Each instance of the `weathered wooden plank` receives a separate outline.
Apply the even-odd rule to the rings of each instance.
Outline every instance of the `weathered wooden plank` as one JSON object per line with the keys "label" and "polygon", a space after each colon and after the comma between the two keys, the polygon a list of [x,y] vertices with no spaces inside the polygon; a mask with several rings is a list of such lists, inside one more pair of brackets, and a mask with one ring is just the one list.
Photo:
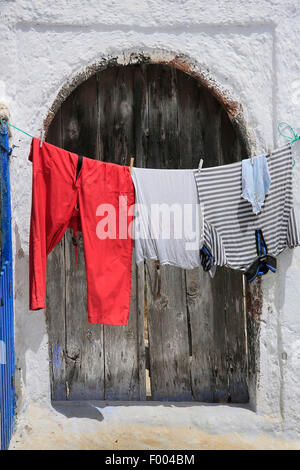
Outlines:
{"label": "weathered wooden plank", "polygon": [[[139,368],[144,369],[143,330],[141,319],[142,311],[138,306],[137,281],[135,262],[132,267],[132,289],[129,322],[127,326],[104,326],[105,362],[105,398],[112,400],[136,400],[145,398],[145,382],[144,373]],[[128,165],[132,155],[136,158],[135,153],[136,146],[135,139],[137,134],[141,140],[141,130],[135,128],[134,89],[134,82],[135,66],[128,69],[119,68],[105,71],[98,79],[98,97],[100,121],[100,135],[103,136],[100,148],[100,158],[106,161]]]}
{"label": "weathered wooden plank", "polygon": [[134,166],[141,167],[145,167],[149,149],[149,136],[148,113],[149,104],[148,95],[147,66],[133,66],[134,75],[133,76],[133,109],[134,117],[133,115],[134,138],[135,147],[134,156],[135,157]]}
{"label": "weathered wooden plank", "polygon": [[241,273],[230,269],[226,269],[226,276],[224,276],[225,284],[224,292],[225,314],[226,342],[226,368],[228,384],[228,401],[239,403],[245,403],[249,401],[247,381],[247,340],[245,314],[246,315],[243,303],[243,296],[239,295],[243,290],[243,285]]}
{"label": "weathered wooden plank", "polygon": [[154,168],[178,168],[180,159],[178,144],[178,127],[177,123],[178,117],[177,88],[177,73],[175,69],[165,66],[157,67],[153,66],[149,66],[147,70],[148,88],[148,118],[149,134],[148,143],[149,149],[146,166]]}
{"label": "weathered wooden plank", "polygon": [[220,145],[222,149],[222,164],[228,164],[237,161],[239,161],[249,156],[248,148],[246,146],[246,142],[239,137],[238,131],[235,126],[233,126],[229,119],[227,114],[223,108],[221,115]]}
{"label": "weathered wooden plank", "polygon": [[[139,385],[139,400],[146,400],[146,359],[145,340],[144,336],[145,318],[145,283],[144,268],[144,264],[136,266],[136,304],[137,326],[137,357],[138,363]],[[133,253],[133,266],[135,266],[135,258],[134,260],[135,253]],[[134,276],[132,276],[132,282],[135,282]]]}
{"label": "weathered wooden plank", "polygon": [[129,322],[127,326],[104,326],[104,332],[105,354],[105,399],[110,400],[134,400],[145,399],[145,381],[139,382],[143,379],[143,375],[139,376],[139,367],[144,367],[144,361],[142,356],[138,354],[139,350],[139,329],[142,325],[139,317],[140,311],[138,311],[138,290],[137,292],[136,266],[134,262],[132,272],[131,299]]}
{"label": "weathered wooden plank", "polygon": [[61,107],[57,112],[55,116],[52,121],[46,136],[46,141],[54,145],[61,146],[62,144],[62,137],[61,120],[62,118]]}
{"label": "weathered wooden plank", "polygon": [[[47,265],[46,310],[46,314],[49,343],[50,375],[51,391],[51,398],[54,400],[66,400],[66,380],[65,357],[65,273],[64,238],[48,256]],[[60,109],[54,118],[48,133],[46,140],[54,145],[62,146],[61,121],[61,111]]]}
{"label": "weathered wooden plank", "polygon": [[184,271],[176,267],[170,266],[160,266],[161,285],[159,290],[158,274],[154,261],[146,261],[147,297],[148,317],[151,385],[152,396],[153,400],[175,400],[182,401],[191,399],[189,352],[187,312],[185,294],[185,286]]}
{"label": "weathered wooden plank", "polygon": [[[213,402],[213,372],[212,368],[213,348],[213,331],[212,327],[213,311],[211,299],[212,293],[212,279],[200,269],[188,270],[185,273],[186,282],[187,314],[189,328],[191,384],[192,395],[195,400]],[[184,74],[179,73],[177,77],[179,110],[178,114],[180,163],[184,168],[194,168],[198,166],[201,157],[204,161],[204,166],[209,165],[206,146],[207,136],[207,115],[210,99],[205,97],[206,90],[197,82]]]}
{"label": "weathered wooden plank", "polygon": [[[243,291],[242,274],[228,269],[223,268],[218,270],[216,275],[212,282],[214,328],[214,346],[215,352],[214,359],[214,401],[240,402],[244,402],[248,400],[248,395],[246,383],[246,377],[247,371],[245,367],[245,359],[247,355],[244,320],[243,305]],[[235,129],[230,125],[228,117],[221,107],[215,118],[217,164],[223,164],[240,160],[242,156],[238,153],[239,147],[235,145],[237,138]]]}
{"label": "weathered wooden plank", "polygon": [[[226,325],[222,311],[222,303],[217,305],[213,299],[215,295],[226,304],[227,294],[226,285],[230,296],[229,302],[231,306],[226,309],[229,323],[236,317],[231,305],[241,305],[242,299],[242,277],[240,273],[235,273],[233,285],[230,271],[218,268],[218,273],[213,280],[201,270],[186,271],[187,289],[187,299],[191,328],[192,355],[191,370],[191,378],[193,394],[197,400],[206,401],[238,401],[240,397],[230,391],[234,388],[226,360],[231,346],[231,337],[227,334]],[[179,93],[180,109],[179,117],[180,139],[188,150],[185,160],[189,160],[189,153],[196,149],[198,156],[197,160],[190,158],[194,167],[198,165],[198,159],[204,158],[204,166],[209,166],[228,163],[240,159],[239,149],[236,144],[237,140],[236,133],[225,112],[213,98],[201,87],[190,86],[186,92]],[[234,325],[233,332],[242,338],[235,356],[236,361],[234,368],[238,368],[237,377],[245,375],[244,365],[245,347],[243,327],[237,321]],[[198,145],[184,137],[190,135],[198,141]],[[184,89],[182,81],[183,75],[179,75],[180,90]]]}
{"label": "weathered wooden plank", "polygon": [[245,396],[245,384],[241,377],[245,377],[245,369],[246,347],[244,321],[244,316],[242,308],[242,296],[238,297],[237,293],[242,292],[242,281],[241,274],[228,269],[222,269],[217,272],[215,277],[217,282],[212,284],[213,302],[213,327],[214,349],[215,353],[213,366],[214,370],[214,401],[219,402],[243,402],[247,401],[247,393]]}
{"label": "weathered wooden plank", "polygon": [[203,87],[195,80],[191,77],[181,72],[177,71],[177,81],[178,119],[178,145],[180,156],[178,168],[186,168],[190,169],[198,167],[200,158],[206,160],[206,156],[203,139],[203,122],[204,122],[202,101]]}
{"label": "weathered wooden plank", "polygon": [[98,101],[100,121],[100,134],[101,138],[100,149],[100,160],[126,165],[130,165],[130,157],[135,154],[134,126],[133,79],[134,69],[131,67],[127,68],[117,67],[118,68],[109,69],[98,75]]}
{"label": "weathered wooden plank", "polygon": [[62,129],[63,147],[67,150],[92,158],[96,158],[98,154],[97,136],[99,121],[97,97],[97,84],[96,77],[93,76],[77,88],[67,99],[62,106]]}
{"label": "weathered wooden plank", "polygon": [[88,323],[87,309],[87,299],[86,278],[82,234],[78,232],[78,266],[76,269],[75,254],[74,247],[71,240],[72,236],[70,229],[67,229],[66,237],[65,254],[66,286],[66,381],[68,393],[68,399],[73,400],[100,400],[104,398],[104,359],[103,348],[104,342],[102,325],[94,325]]}
{"label": "weathered wooden plank", "polygon": [[190,323],[191,341],[191,385],[193,397],[196,401],[210,402],[214,402],[214,395],[213,391],[214,381],[214,354],[213,323],[214,313],[212,299],[212,281],[209,275],[203,272],[202,268],[195,269],[186,271],[187,297],[187,303]]}
{"label": "weathered wooden plank", "polygon": [[[138,167],[144,167],[148,156],[149,142],[148,111],[149,106],[148,97],[147,66],[133,66],[133,82],[134,118],[133,123],[134,129],[135,151],[134,157],[135,157],[134,165]],[[146,361],[146,345],[148,350],[147,313],[145,306],[145,269],[144,262],[136,267],[137,297],[137,310],[138,336],[137,340],[138,344],[138,369],[139,377],[140,397],[141,401],[146,399],[146,368],[150,368]],[[135,264],[135,258],[133,258],[133,264]]]}
{"label": "weathered wooden plank", "polygon": [[248,401],[248,394],[246,381],[247,373],[247,359],[243,299],[239,294],[242,289],[242,279],[240,273],[226,269],[219,269],[212,281],[207,273],[203,273],[199,270],[187,271],[187,296],[191,324],[192,346],[192,353],[191,372],[193,396],[199,401],[218,402],[232,402],[243,403]]}
{"label": "weathered wooden plank", "polygon": [[[66,301],[66,374],[67,396],[69,400],[84,399],[104,399],[104,372],[103,329],[102,325],[92,325],[88,323],[87,314],[87,308],[86,277],[83,248],[82,234],[78,232],[78,265],[76,269],[74,249],[71,232],[68,228],[65,238]],[[82,84],[66,101],[62,107],[62,133],[64,147],[76,153],[95,158],[98,150],[97,143],[98,116],[97,87],[96,77],[91,77],[88,81]]]}
{"label": "weathered wooden plank", "polygon": [[[185,298],[185,282],[184,271],[175,267],[165,266],[160,266],[161,283],[159,295],[157,291],[157,269],[152,261],[146,261],[146,276],[150,369],[152,399],[159,400],[191,400],[191,393],[189,371],[189,353],[187,312]],[[177,70],[166,67],[149,67],[147,72],[148,84],[148,90],[149,154],[147,160],[147,166],[158,168],[178,168],[180,164],[180,155],[178,143],[178,131]]]}
{"label": "weathered wooden plank", "polygon": [[222,164],[223,160],[222,154],[223,150],[220,142],[221,120],[222,108],[218,102],[206,89],[201,98],[201,106],[200,110],[201,128],[205,157],[203,166],[213,166]]}
{"label": "weathered wooden plank", "polygon": [[[212,283],[212,293],[213,315],[213,347],[214,349],[212,367],[213,368],[214,380],[212,385],[213,391],[213,402],[228,402],[229,397],[228,388],[227,352],[226,321],[226,302],[225,297],[226,295],[224,269],[219,269],[218,268]],[[230,295],[234,296],[233,290]]]}
{"label": "weathered wooden plank", "polygon": [[66,400],[66,379],[65,356],[65,271],[64,248],[64,240],[62,240],[48,256],[47,267],[46,312],[47,325],[49,340],[50,373],[51,393],[52,400]]}
{"label": "weathered wooden plank", "polygon": [[[211,284],[212,320],[212,329],[211,334],[213,351],[211,361],[212,370],[213,378],[212,376],[211,390],[214,402],[228,402],[228,386],[226,364],[226,341],[225,330],[224,299],[225,291],[224,291],[226,272],[222,269],[218,268],[214,278],[209,280]],[[223,149],[221,143],[221,123],[222,109],[211,95],[204,94],[203,108],[208,115],[208,119],[206,123],[204,138],[204,143],[207,153],[207,161],[203,161],[205,166],[219,165],[223,163]],[[207,149],[210,141],[210,148]],[[207,272],[205,276],[209,276]]]}

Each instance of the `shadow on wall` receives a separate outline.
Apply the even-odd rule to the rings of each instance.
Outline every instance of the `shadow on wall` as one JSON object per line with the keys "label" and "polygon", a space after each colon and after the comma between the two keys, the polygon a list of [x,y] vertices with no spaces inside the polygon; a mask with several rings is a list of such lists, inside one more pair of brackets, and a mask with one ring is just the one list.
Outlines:
{"label": "shadow on wall", "polygon": [[277,271],[275,280],[271,278],[272,284],[275,284],[274,295],[274,305],[277,313],[280,317],[280,313],[285,303],[287,271],[288,271],[292,263],[293,255],[293,249],[287,249],[277,257]]}
{"label": "shadow on wall", "polygon": [[104,420],[104,418],[102,414],[96,406],[87,402],[88,403],[82,403],[84,402],[79,403],[63,402],[52,402],[52,406],[58,413],[62,414],[68,418],[83,418],[94,419],[100,421],[100,422]]}
{"label": "shadow on wall", "polygon": [[102,422],[105,418],[98,408],[113,407],[129,407],[133,406],[143,407],[147,406],[151,407],[160,406],[172,408],[179,408],[204,407],[240,408],[239,409],[251,410],[248,404],[243,405],[239,404],[192,402],[166,402],[144,401],[137,401],[133,402],[121,401],[108,402],[102,401],[55,401],[50,404],[54,410],[68,418],[83,418],[94,419]]}

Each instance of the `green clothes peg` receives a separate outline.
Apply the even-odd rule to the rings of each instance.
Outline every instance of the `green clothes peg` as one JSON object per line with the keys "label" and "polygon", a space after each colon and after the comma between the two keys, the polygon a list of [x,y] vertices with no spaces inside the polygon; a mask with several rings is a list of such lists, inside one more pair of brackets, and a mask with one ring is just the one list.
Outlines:
{"label": "green clothes peg", "polygon": [[[288,124],[285,122],[283,121],[278,124],[278,129],[279,135],[281,135],[286,141],[292,145],[295,142],[299,140],[300,140],[300,132],[297,128],[296,130],[297,132]],[[282,131],[282,128],[284,131],[287,130],[289,131],[289,135],[284,134]],[[295,160],[293,160],[293,168],[295,165]]]}

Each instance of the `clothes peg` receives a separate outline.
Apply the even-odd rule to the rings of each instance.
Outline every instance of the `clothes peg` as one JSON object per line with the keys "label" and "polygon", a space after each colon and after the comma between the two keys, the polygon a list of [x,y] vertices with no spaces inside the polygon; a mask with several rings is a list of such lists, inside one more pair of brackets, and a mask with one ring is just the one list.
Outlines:
{"label": "clothes peg", "polygon": [[44,131],[42,128],[41,132],[40,147],[41,149],[42,147],[42,146],[44,138]]}
{"label": "clothes peg", "polygon": [[[300,140],[300,134],[299,129],[295,129],[295,131],[290,125],[283,121],[278,124],[278,131],[281,137],[282,136],[288,143],[292,144],[297,141]],[[284,132],[288,131],[289,133],[288,135],[283,133],[282,128],[284,131]]]}
{"label": "clothes peg", "polygon": [[198,167],[199,173],[201,171],[203,164],[204,160],[203,162],[203,159],[200,159]]}
{"label": "clothes peg", "polygon": [[156,297],[159,298],[161,295],[161,277],[160,266],[160,262],[159,260],[155,260],[155,265],[157,272],[157,293]]}
{"label": "clothes peg", "polygon": [[130,160],[130,176],[132,173],[132,167],[134,162],[134,158],[133,156]]}
{"label": "clothes peg", "polygon": [[19,148],[19,146],[14,144],[13,144],[11,148],[11,157],[16,158],[17,158],[17,156],[13,154],[13,152],[15,148]]}

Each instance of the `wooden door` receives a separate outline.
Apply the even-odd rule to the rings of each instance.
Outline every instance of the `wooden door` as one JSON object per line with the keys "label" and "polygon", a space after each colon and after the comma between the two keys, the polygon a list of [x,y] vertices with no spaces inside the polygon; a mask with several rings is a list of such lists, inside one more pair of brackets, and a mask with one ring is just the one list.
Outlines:
{"label": "wooden door", "polygon": [[[130,318],[128,326],[112,326],[92,325],[87,322],[85,270],[81,236],[79,239],[79,266],[76,270],[70,232],[64,238],[49,256],[47,271],[47,320],[48,324],[52,396],[53,400],[101,399],[108,400],[162,400],[222,402],[247,402],[247,354],[243,297],[242,275],[238,272],[219,268],[214,279],[200,269],[184,270],[170,266],[160,267],[161,284],[160,295],[157,295],[157,270],[153,261],[147,261],[139,267],[132,263],[132,286]],[[181,71],[164,65],[134,65],[110,68],[90,78],[73,92],[63,104],[50,126],[47,141],[79,154],[105,161],[128,165],[133,154],[136,166],[159,168],[196,168],[201,157],[206,167],[237,161],[246,155],[242,141],[219,102],[195,79]]]}

